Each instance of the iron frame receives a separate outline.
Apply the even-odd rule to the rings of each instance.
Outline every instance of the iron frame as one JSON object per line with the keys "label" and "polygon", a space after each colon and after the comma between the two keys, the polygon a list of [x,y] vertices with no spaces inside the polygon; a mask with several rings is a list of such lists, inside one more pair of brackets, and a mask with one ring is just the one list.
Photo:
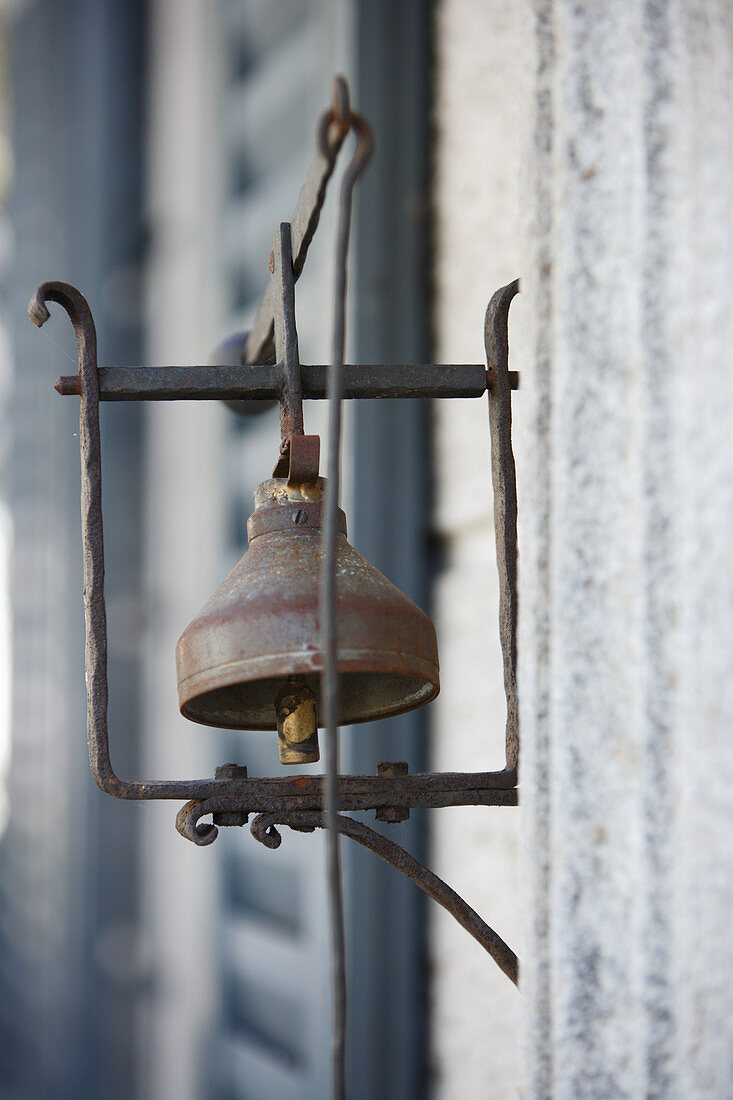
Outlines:
{"label": "iron frame", "polygon": [[[221,400],[224,393],[249,400],[271,400],[272,390],[246,384],[247,372],[273,371],[277,367],[205,368],[177,367],[96,369],[96,331],[90,308],[79,291],[65,283],[49,282],[40,287],[28,308],[33,322],[40,325],[49,317],[46,301],[56,301],[67,311],[77,336],[80,374],[57,381],[56,390],[65,395],[81,394],[82,493],[85,555],[92,568],[92,583],[85,585],[88,627],[86,665],[89,700],[88,739],[92,775],[100,789],[116,798],[131,800],[180,799],[216,801],[216,809],[252,813],[322,810],[323,776],[178,780],[121,780],[111,764],[107,727],[106,614],[104,595],[104,553],[101,514],[101,457],[98,401],[103,400],[159,400],[160,385],[150,386],[151,373],[159,370],[165,379],[166,399]],[[488,369],[482,367],[483,393],[488,393],[500,586],[500,626],[507,696],[506,763],[498,772],[339,776],[339,801],[341,810],[402,809],[465,805],[516,805],[519,740],[516,713],[516,495],[511,438],[511,388],[517,386],[508,369],[507,310],[519,287],[516,281],[496,292],[487,309],[486,334]],[[379,368],[378,394],[384,397],[434,397],[440,372],[475,373],[476,367],[431,365],[412,368],[428,381],[426,385],[406,385],[399,366]],[[195,388],[192,372],[202,371],[204,379],[217,370],[239,377],[236,386]],[[373,372],[375,367],[354,368],[354,385],[347,378],[344,398],[365,397],[370,387],[357,377],[360,371]],[[442,396],[461,397],[478,395],[443,378]],[[100,380],[124,374],[124,397],[114,385],[103,387]],[[209,833],[195,842],[208,844],[215,838]],[[139,371],[140,387],[134,384]]]}
{"label": "iron frame", "polygon": [[[62,305],[77,335],[79,374],[59,378],[54,387],[63,396],[80,396],[81,495],[86,639],[87,733],[91,773],[100,790],[116,798],[137,801],[187,799],[175,821],[180,834],[200,847],[213,843],[221,826],[242,826],[254,814],[251,830],[256,839],[273,849],[281,843],[276,823],[307,831],[326,825],[326,776],[248,777],[246,767],[228,764],[216,769],[216,777],[190,780],[125,780],[117,776],[111,763],[108,732],[107,629],[104,584],[100,401],[216,400],[281,403],[281,449],[276,471],[280,477],[297,462],[312,462],[311,437],[303,435],[301,400],[326,398],[327,367],[299,363],[294,308],[294,284],[303,268],[337,156],[346,133],[364,120],[332,110],[322,117],[318,146],[290,222],[279,226],[270,258],[271,278],[257,312],[252,331],[241,336],[241,364],[236,366],[98,367],[94,319],[85,297],[70,284],[55,281],[42,284],[29,303],[29,317],[39,327],[49,319],[48,301]],[[341,397],[348,399],[488,397],[494,512],[500,597],[499,624],[507,705],[504,768],[490,772],[409,774],[403,761],[379,763],[376,775],[337,775],[336,802],[339,811],[375,810],[378,821],[392,823],[405,820],[411,809],[474,805],[517,806],[519,745],[517,697],[517,496],[511,433],[511,393],[519,385],[518,373],[509,370],[508,313],[520,284],[518,279],[495,292],[485,314],[486,365],[344,365]],[[444,907],[478,939],[512,981],[517,982],[517,956],[450,887],[391,840],[339,812],[338,829],[397,867]],[[212,813],[212,825],[200,820]]]}

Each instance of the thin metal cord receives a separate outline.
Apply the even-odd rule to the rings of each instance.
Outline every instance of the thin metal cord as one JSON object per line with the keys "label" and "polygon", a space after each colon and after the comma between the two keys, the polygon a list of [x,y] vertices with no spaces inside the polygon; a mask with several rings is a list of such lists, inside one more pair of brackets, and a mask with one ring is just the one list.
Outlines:
{"label": "thin metal cord", "polygon": [[342,423],[341,406],[345,345],[347,262],[350,236],[353,188],[372,152],[374,141],[371,129],[358,115],[351,114],[349,120],[359,137],[358,149],[344,175],[341,188],[336,251],[334,317],[332,359],[328,372],[329,438],[323,529],[323,551],[321,577],[321,640],[324,663],[322,682],[322,703],[326,729],[326,753],[327,765],[325,801],[327,829],[327,874],[332,943],[333,1035],[333,1066],[332,1091],[334,1100],[346,1100],[346,1051],[347,1005],[344,911],[339,839],[338,810],[339,748],[338,744],[339,678],[337,663],[336,570],[337,517],[340,493],[340,448]]}

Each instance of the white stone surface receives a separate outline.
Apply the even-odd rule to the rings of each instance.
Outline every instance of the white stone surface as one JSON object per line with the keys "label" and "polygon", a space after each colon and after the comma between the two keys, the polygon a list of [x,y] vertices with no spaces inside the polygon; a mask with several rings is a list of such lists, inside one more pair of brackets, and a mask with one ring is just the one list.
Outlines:
{"label": "white stone surface", "polygon": [[526,7],[524,292],[532,327],[525,344],[528,418],[520,447],[523,481],[520,655],[523,815],[523,1094],[528,1098],[723,1097],[733,1089],[733,875],[730,837],[733,820],[733,692],[729,670],[733,653],[733,592],[730,547],[733,530],[733,230],[731,180],[733,10],[723,2],[572,4],[564,0],[531,0]]}
{"label": "white stone surface", "polygon": [[[435,196],[436,362],[484,362],[483,321],[487,302],[495,290],[519,275],[517,58],[519,53],[519,8],[510,0],[487,4],[472,0],[442,0],[436,11],[436,125]],[[445,556],[433,595],[441,663],[441,694],[433,707],[433,767],[438,770],[479,770],[502,767],[505,708],[498,631],[498,586],[494,542],[487,407],[485,400],[435,402],[436,492],[434,522]],[[440,1100],[516,1097],[518,1077],[517,1033],[518,993],[496,966],[446,913],[430,907],[432,1094]],[[436,811],[433,819],[432,860],[437,872],[459,891],[516,950],[518,937],[518,810],[499,808],[465,808]]]}

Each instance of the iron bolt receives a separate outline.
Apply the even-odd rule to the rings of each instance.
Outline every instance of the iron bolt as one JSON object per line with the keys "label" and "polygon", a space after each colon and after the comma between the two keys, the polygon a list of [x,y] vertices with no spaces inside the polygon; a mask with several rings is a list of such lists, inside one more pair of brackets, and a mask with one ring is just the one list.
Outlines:
{"label": "iron bolt", "polygon": [[247,778],[248,775],[246,766],[242,766],[232,763],[228,763],[215,767],[215,779],[240,779]]}
{"label": "iron bolt", "polygon": [[[408,819],[410,815],[410,808],[394,807],[382,807],[376,810],[376,819],[386,823],[399,823]],[[376,771],[378,776],[393,776],[406,775],[410,772],[408,762],[402,761],[386,761],[378,762]]]}
{"label": "iron bolt", "polygon": [[[224,827],[233,826],[244,826],[248,820],[248,814],[237,811],[221,811],[213,814],[213,821],[215,825]],[[224,779],[247,779],[247,768],[233,763],[228,763],[215,768],[215,778],[219,780]]]}

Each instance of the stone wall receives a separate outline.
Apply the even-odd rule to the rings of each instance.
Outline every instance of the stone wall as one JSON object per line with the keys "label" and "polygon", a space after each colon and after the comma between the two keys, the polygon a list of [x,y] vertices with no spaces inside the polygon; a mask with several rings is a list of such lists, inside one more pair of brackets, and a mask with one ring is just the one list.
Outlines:
{"label": "stone wall", "polygon": [[529,332],[523,395],[529,415],[521,442],[523,504],[520,651],[523,818],[523,1085],[525,1097],[718,1097],[730,1095],[733,1072],[733,885],[731,848],[733,757],[733,590],[730,547],[733,534],[733,274],[731,61],[733,57],[733,12],[729,5],[714,2],[573,4],[560,0],[531,0],[525,10],[523,273]]}

